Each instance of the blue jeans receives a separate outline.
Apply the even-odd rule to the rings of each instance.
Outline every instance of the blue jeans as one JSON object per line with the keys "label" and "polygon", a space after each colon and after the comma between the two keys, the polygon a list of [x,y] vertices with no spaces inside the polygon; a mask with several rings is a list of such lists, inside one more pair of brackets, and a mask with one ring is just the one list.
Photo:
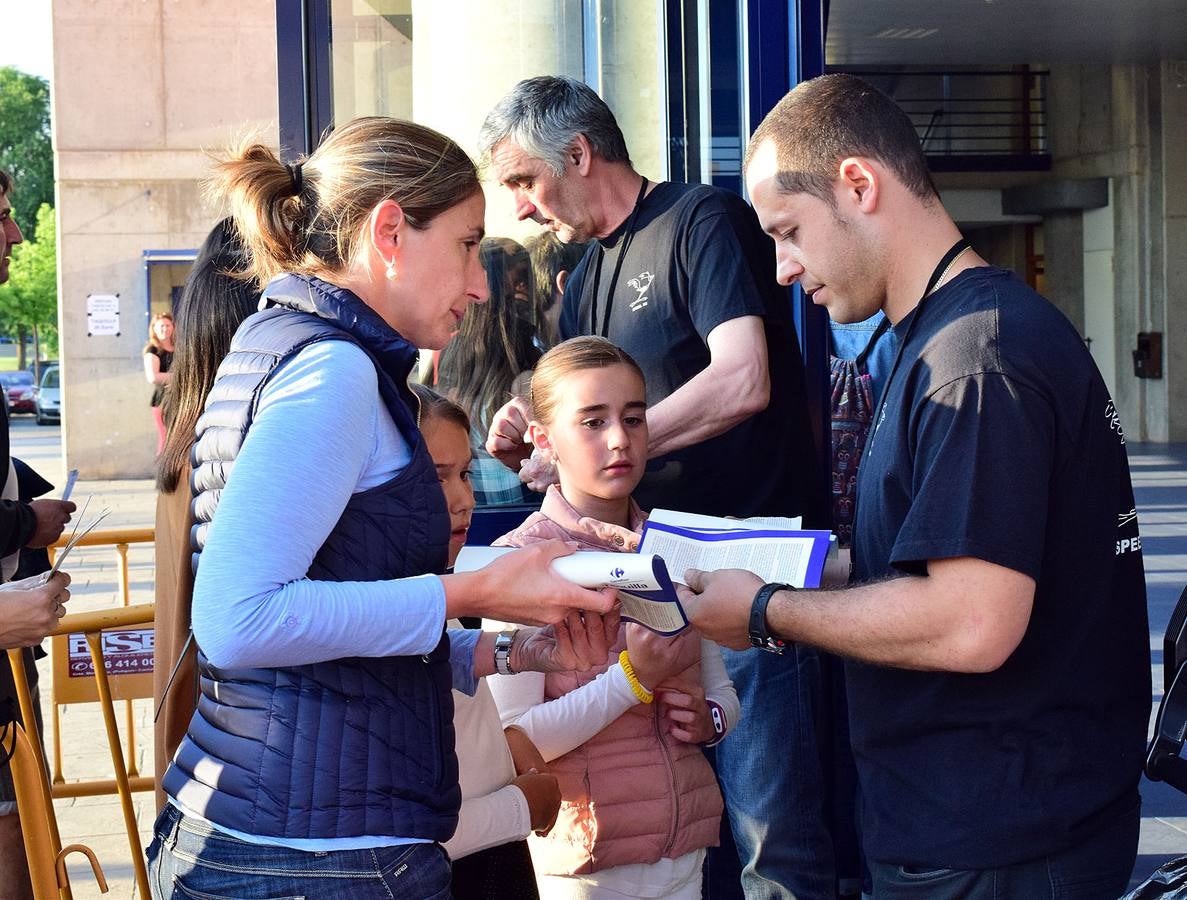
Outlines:
{"label": "blue jeans", "polygon": [[154,839],[147,851],[150,887],[154,899],[175,898],[194,900],[356,900],[394,900],[447,900],[450,896],[450,862],[440,844],[422,843],[367,850],[312,852],[251,844],[222,833],[203,822],[188,818],[169,804],[157,819]]}
{"label": "blue jeans", "polygon": [[1119,817],[1091,838],[1068,850],[1028,862],[986,870],[961,870],[941,868],[899,866],[892,863],[870,863],[874,900],[993,900],[997,898],[1023,898],[1035,900],[1114,900],[1125,892],[1135,862],[1140,828],[1140,801],[1131,811]]}
{"label": "blue jeans", "polygon": [[715,750],[715,767],[725,800],[728,821],[741,865],[740,885],[737,864],[725,857],[726,844],[709,857],[708,896],[714,900],[724,900],[743,895],[749,900],[812,900],[835,897],[833,842],[826,823],[826,774],[822,763],[821,724],[827,717],[821,683],[821,657],[816,649],[792,644],[781,657],[758,650],[734,651],[722,648],[722,655],[741,702],[742,721]]}

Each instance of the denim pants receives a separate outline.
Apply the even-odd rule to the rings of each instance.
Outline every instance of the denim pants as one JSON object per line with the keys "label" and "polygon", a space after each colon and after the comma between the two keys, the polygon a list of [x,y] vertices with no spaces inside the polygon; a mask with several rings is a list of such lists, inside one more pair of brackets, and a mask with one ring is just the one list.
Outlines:
{"label": "denim pants", "polygon": [[707,895],[714,900],[744,896],[749,900],[814,900],[835,897],[833,842],[827,824],[827,776],[822,762],[821,723],[827,718],[821,682],[821,657],[816,649],[791,643],[782,656],[758,650],[734,651],[722,648],[725,665],[741,701],[742,721],[715,750],[715,769],[723,792],[730,829],[741,865],[740,886],[737,864],[725,857],[727,844],[710,854]]}
{"label": "denim pants", "polygon": [[201,900],[347,900],[352,897],[361,900],[447,900],[450,896],[450,862],[441,846],[430,842],[364,850],[314,852],[251,844],[219,832],[206,823],[187,817],[169,804],[157,819],[154,839],[147,851],[151,892],[154,899]]}
{"label": "denim pants", "polygon": [[892,863],[870,863],[874,900],[1008,900],[1013,897],[1028,900],[1115,900],[1125,892],[1135,862],[1140,828],[1140,803],[1085,841],[1068,850],[1032,861],[988,870],[961,870],[941,868],[899,866]]}

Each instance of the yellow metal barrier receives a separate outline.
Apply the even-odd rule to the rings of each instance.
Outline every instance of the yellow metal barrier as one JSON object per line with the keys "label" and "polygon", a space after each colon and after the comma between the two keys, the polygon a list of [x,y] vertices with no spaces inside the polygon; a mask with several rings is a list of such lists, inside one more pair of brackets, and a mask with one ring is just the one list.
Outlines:
{"label": "yellow metal barrier", "polygon": [[[51,634],[53,663],[53,721],[55,741],[55,770],[52,788],[41,753],[33,753],[44,787],[44,803],[37,803],[35,795],[26,788],[24,801],[17,797],[24,827],[45,827],[39,840],[48,845],[49,854],[40,851],[39,860],[53,859],[57,889],[51,893],[36,893],[37,900],[71,899],[71,893],[62,858],[77,847],[63,849],[51,798],[116,793],[119,797],[140,896],[149,897],[145,859],[132,804],[132,790],[152,790],[153,778],[139,775],[135,763],[135,743],[131,699],[152,696],[152,628],[155,612],[155,604],[129,606],[128,544],[153,541],[153,529],[112,529],[90,533],[77,546],[114,545],[119,562],[120,607],[65,615]],[[60,705],[88,701],[100,702],[115,779],[66,783],[62,775]],[[20,650],[9,650],[8,654],[30,746],[41,746]],[[129,768],[121,744],[114,706],[115,699],[126,700]],[[50,552],[66,544],[63,538]],[[96,868],[96,875],[102,884],[102,872]],[[42,885],[49,884],[41,870]]]}
{"label": "yellow metal barrier", "polygon": [[[54,798],[103,795],[116,793],[116,783],[111,780],[67,782],[64,777],[61,732],[61,707],[73,703],[99,701],[98,688],[91,672],[88,649],[81,633],[61,634],[55,633],[51,646],[53,676],[52,703],[52,723],[54,742],[53,794]],[[122,676],[114,685],[113,700],[125,700],[125,722],[129,775],[133,791],[148,791],[154,788],[153,776],[140,776],[136,759],[136,733],[132,700],[153,697],[152,632],[151,628],[104,639],[110,652],[114,640],[126,645],[138,642],[147,649],[136,657],[145,664],[134,669],[124,669],[112,673]],[[154,528],[94,530],[79,540],[77,546],[112,546],[116,552],[119,598],[125,608],[130,602],[128,555],[129,545],[135,543],[152,543]],[[58,549],[67,543],[70,535],[67,531],[49,550],[52,563]]]}

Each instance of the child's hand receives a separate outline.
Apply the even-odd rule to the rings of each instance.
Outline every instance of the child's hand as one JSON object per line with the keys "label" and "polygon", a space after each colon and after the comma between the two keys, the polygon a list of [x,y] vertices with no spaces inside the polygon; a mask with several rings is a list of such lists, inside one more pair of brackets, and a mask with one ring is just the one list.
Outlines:
{"label": "child's hand", "polygon": [[554,775],[533,770],[516,778],[512,783],[524,794],[529,806],[531,827],[534,832],[541,835],[546,834],[552,827],[556,820],[561,801],[561,795],[558,782]]}
{"label": "child's hand", "polygon": [[664,637],[640,625],[627,624],[626,633],[629,659],[641,686],[653,691],[671,677],[677,675],[699,661],[701,653],[701,637],[694,629],[688,628],[675,637]]}
{"label": "child's hand", "polygon": [[538,771],[546,771],[546,764],[540,752],[527,734],[522,728],[515,726],[510,726],[503,730],[510,750],[516,775],[523,775],[533,770]]}
{"label": "child's hand", "polygon": [[550,485],[559,482],[554,459],[551,453],[537,448],[532,453],[530,457],[521,461],[519,475],[521,481],[531,490],[538,492],[545,492]]}
{"label": "child's hand", "polygon": [[671,735],[682,742],[694,744],[704,744],[715,740],[717,736],[713,723],[710,707],[705,698],[703,687],[698,685],[687,685],[681,690],[662,689],[656,693],[661,718]]}

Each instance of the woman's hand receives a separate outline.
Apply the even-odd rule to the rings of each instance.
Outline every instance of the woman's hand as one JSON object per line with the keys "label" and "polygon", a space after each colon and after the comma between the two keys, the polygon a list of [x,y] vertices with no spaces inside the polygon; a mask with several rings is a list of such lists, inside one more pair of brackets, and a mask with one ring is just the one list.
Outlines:
{"label": "woman's hand", "polygon": [[620,609],[616,605],[605,615],[589,612],[571,612],[562,622],[540,629],[524,629],[518,633],[512,646],[509,663],[514,671],[586,671],[596,665],[605,663],[618,634]]}
{"label": "woman's hand", "polygon": [[701,650],[701,636],[695,629],[687,628],[676,637],[664,637],[640,625],[628,623],[626,631],[628,655],[633,669],[641,685],[653,692],[666,680],[682,672],[700,660]]}
{"label": "woman's hand", "polygon": [[656,692],[660,715],[669,732],[676,739],[686,743],[703,744],[713,741],[717,736],[713,723],[711,710],[705,698],[703,685],[686,684],[677,689],[661,689]]}
{"label": "woman's hand", "polygon": [[531,829],[537,834],[545,835],[555,823],[561,802],[561,795],[558,782],[554,775],[533,770],[516,778],[512,783],[522,791],[529,805]]}
{"label": "woman's hand", "polygon": [[616,594],[611,588],[597,591],[582,588],[556,574],[550,567],[552,560],[569,555],[576,549],[575,545],[558,540],[549,540],[503,555],[478,571],[441,576],[446,592],[446,617],[477,616],[505,622],[533,625],[549,625],[563,622],[570,613],[578,610],[602,614],[608,613],[616,606]]}
{"label": "woman's hand", "polygon": [[532,448],[527,438],[531,413],[529,403],[521,397],[515,397],[498,410],[492,418],[485,446],[489,453],[513,471],[518,471],[521,462],[530,456]]}
{"label": "woman's hand", "polygon": [[538,448],[532,451],[531,455],[520,462],[519,478],[530,490],[542,493],[546,492],[549,486],[558,482],[559,478],[554,459],[551,453]]}

